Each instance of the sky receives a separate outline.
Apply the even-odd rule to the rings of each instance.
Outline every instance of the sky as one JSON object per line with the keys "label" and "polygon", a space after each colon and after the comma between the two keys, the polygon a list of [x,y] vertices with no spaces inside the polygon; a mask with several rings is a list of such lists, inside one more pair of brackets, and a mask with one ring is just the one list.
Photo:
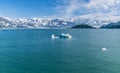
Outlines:
{"label": "sky", "polygon": [[77,16],[95,15],[100,16],[106,16],[104,15],[113,16],[120,16],[120,0],[0,0],[0,15],[9,17],[14,18],[26,18],[37,17],[44,18],[48,17],[55,18],[69,18]]}

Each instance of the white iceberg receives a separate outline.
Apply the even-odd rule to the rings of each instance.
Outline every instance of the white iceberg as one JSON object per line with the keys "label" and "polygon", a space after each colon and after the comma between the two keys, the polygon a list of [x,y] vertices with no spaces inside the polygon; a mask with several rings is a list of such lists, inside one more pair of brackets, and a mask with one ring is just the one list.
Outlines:
{"label": "white iceberg", "polygon": [[71,39],[73,37],[69,34],[60,33],[62,34],[60,36],[56,36],[53,34],[51,35],[51,39],[53,39],[53,40],[58,38]]}
{"label": "white iceberg", "polygon": [[57,39],[58,37],[59,36],[55,36],[53,33],[51,37],[53,39]]}
{"label": "white iceberg", "polygon": [[58,37],[63,38],[71,39],[73,37],[69,34],[60,33],[62,34]]}
{"label": "white iceberg", "polygon": [[107,51],[107,48],[102,48],[102,51]]}

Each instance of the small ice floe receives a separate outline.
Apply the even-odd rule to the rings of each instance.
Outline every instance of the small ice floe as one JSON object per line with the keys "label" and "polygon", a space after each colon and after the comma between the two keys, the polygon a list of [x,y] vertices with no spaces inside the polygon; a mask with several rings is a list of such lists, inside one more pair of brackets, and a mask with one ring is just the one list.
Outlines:
{"label": "small ice floe", "polygon": [[58,37],[62,38],[71,39],[73,37],[69,34],[60,33],[62,34]]}
{"label": "small ice floe", "polygon": [[109,49],[105,48],[102,48],[102,51],[107,51]]}
{"label": "small ice floe", "polygon": [[58,36],[56,36],[53,34],[51,35],[51,39],[55,39],[59,38],[63,39],[61,38],[67,39],[71,39],[73,37],[69,34],[60,33],[62,34]]}
{"label": "small ice floe", "polygon": [[57,39],[59,37],[54,35],[54,34],[52,34],[51,39]]}

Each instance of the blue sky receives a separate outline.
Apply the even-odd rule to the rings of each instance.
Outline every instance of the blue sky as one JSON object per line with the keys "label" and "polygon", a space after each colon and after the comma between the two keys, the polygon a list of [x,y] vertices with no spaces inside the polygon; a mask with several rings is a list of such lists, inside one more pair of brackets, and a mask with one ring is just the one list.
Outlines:
{"label": "blue sky", "polygon": [[[58,15],[62,13],[59,13],[62,12],[63,8],[62,9],[61,7],[61,11],[60,11],[60,9],[56,9],[59,8],[57,7],[63,6],[63,7],[67,5],[68,5],[70,0],[0,0],[0,15],[3,15],[4,16],[17,18],[18,17],[26,17],[24,18],[33,17],[39,17],[54,16],[60,16]],[[85,2],[88,0],[84,0]]]}
{"label": "blue sky", "polygon": [[38,17],[42,17],[40,18],[47,17],[63,17],[67,18],[75,16],[80,16],[88,14],[101,14],[114,15],[118,15],[116,16],[120,15],[120,0],[0,0],[0,15],[14,18],[23,18]]}
{"label": "blue sky", "polygon": [[53,15],[55,13],[54,10],[55,5],[54,2],[56,0],[0,0],[0,15],[2,15],[12,17],[31,17],[38,16],[39,17]]}

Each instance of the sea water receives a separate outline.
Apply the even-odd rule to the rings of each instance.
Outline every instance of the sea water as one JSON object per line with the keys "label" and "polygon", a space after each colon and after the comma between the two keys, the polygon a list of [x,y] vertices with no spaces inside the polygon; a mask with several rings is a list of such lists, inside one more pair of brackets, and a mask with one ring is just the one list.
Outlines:
{"label": "sea water", "polygon": [[[54,30],[48,29],[44,29],[46,30],[40,29],[1,29],[0,32],[0,73],[119,73],[120,71],[120,30],[104,29],[59,29],[52,29]],[[59,36],[62,33],[67,33],[71,35],[73,39],[60,39],[60,38],[52,40],[50,35],[54,34]],[[106,48],[108,50],[104,51],[103,52],[102,48]]]}

